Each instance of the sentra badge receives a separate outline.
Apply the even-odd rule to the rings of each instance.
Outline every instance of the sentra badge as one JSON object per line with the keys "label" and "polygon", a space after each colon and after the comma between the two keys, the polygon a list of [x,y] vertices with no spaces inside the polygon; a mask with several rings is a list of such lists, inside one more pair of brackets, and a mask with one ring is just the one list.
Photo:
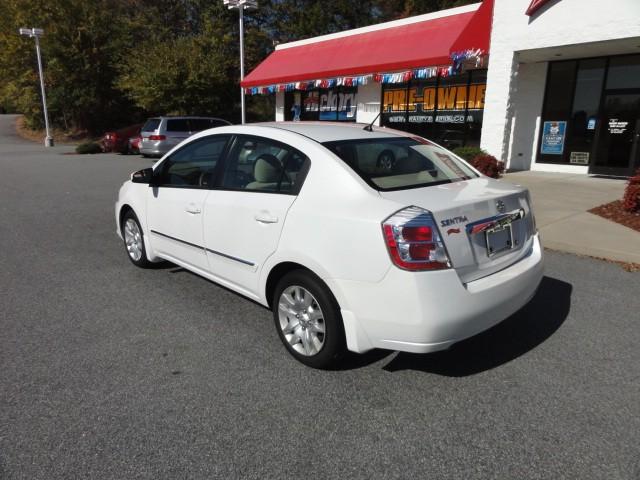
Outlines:
{"label": "sentra badge", "polygon": [[457,216],[459,217],[455,217],[441,220],[441,225],[442,227],[446,227],[459,224],[461,223],[468,222],[468,218],[465,216]]}

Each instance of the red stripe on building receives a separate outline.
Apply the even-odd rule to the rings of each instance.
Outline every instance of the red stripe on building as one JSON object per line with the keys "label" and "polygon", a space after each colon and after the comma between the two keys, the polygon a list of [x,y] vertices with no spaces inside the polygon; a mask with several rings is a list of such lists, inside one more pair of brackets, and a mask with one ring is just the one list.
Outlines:
{"label": "red stripe on building", "polygon": [[534,14],[547,3],[548,3],[552,0],[532,0],[532,1],[526,12],[526,15],[531,16]]}

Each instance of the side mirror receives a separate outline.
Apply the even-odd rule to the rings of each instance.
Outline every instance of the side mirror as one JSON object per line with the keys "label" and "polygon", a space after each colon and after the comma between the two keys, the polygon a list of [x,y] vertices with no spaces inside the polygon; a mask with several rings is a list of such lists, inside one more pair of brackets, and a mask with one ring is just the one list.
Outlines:
{"label": "side mirror", "polygon": [[139,183],[152,185],[153,181],[153,173],[154,173],[152,168],[146,168],[135,172],[131,174],[131,179],[132,183]]}

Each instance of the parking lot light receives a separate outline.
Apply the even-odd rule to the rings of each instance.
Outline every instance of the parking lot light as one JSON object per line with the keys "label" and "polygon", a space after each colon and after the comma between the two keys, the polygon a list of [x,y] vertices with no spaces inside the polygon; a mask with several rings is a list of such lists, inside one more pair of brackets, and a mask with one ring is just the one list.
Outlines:
{"label": "parking lot light", "polygon": [[[240,60],[240,81],[244,80],[244,9],[251,8],[257,8],[257,0],[223,0],[223,4],[227,6],[230,9],[238,9],[239,13]],[[245,109],[245,94],[243,86],[240,87],[241,93],[241,123],[244,124],[246,120]]]}
{"label": "parking lot light", "polygon": [[36,50],[38,63],[41,91],[46,134],[45,143],[46,148],[54,145],[54,141],[50,134],[48,116],[45,91],[43,72],[40,47],[39,42],[39,38],[44,35],[44,30],[37,28],[19,28],[19,34],[31,37],[35,39]]}

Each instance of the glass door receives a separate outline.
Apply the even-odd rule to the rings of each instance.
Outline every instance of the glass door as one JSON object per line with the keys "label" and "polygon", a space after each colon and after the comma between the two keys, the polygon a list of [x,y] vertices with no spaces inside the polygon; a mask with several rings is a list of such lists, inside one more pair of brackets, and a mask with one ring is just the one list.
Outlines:
{"label": "glass door", "polygon": [[602,105],[602,112],[598,135],[595,159],[591,166],[589,173],[622,176],[629,176],[633,174],[634,170],[640,167],[639,149],[640,133],[640,91],[636,90],[630,92],[605,92]]}

